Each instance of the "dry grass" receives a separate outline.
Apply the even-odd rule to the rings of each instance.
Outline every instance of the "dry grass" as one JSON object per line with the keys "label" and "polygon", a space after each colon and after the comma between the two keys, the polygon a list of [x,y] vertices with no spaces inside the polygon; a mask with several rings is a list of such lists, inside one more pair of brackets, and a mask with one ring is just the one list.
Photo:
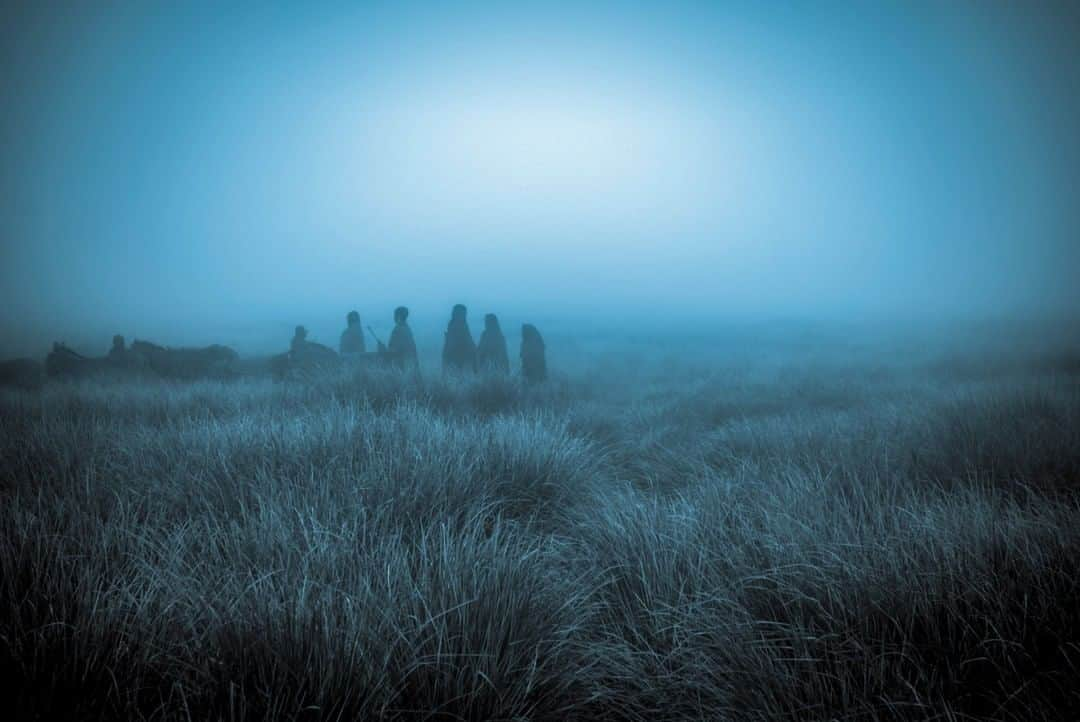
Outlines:
{"label": "dry grass", "polygon": [[781,364],[614,362],[576,370],[537,390],[496,378],[458,383],[373,372],[284,385],[257,378],[232,382],[53,385],[38,393],[4,392],[0,412],[0,671],[21,690],[12,705],[19,719],[814,719],[1060,719],[1080,716],[1080,428],[1080,378],[1070,364],[993,365],[939,362],[915,368],[872,361],[802,362],[794,355]]}

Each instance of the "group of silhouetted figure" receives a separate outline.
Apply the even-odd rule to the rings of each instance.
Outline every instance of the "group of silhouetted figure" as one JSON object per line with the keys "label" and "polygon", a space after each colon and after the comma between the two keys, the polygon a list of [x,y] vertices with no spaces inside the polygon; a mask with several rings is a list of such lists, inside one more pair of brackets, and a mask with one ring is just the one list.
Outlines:
{"label": "group of silhouetted figure", "polygon": [[[453,308],[445,335],[442,353],[442,371],[446,375],[488,374],[509,375],[511,370],[507,344],[496,315],[490,313],[485,316],[485,326],[478,343],[474,342],[467,320],[467,308],[458,303]],[[377,344],[376,357],[393,367],[403,371],[418,372],[419,367],[417,350],[413,335],[408,323],[409,309],[400,305],[394,312],[394,327],[389,339],[385,344],[369,329]],[[520,358],[522,377],[529,383],[540,383],[547,379],[545,344],[534,324],[522,324]],[[340,337],[338,353],[342,361],[358,360],[368,355],[363,328],[358,311],[350,311],[346,318],[346,327]],[[305,326],[297,326],[290,346],[289,357],[297,364],[332,350],[309,341]]]}
{"label": "group of silhouetted figure", "polygon": [[[243,373],[239,356],[232,348],[220,345],[195,348],[172,348],[137,339],[128,345],[122,335],[115,335],[109,352],[103,357],[84,356],[62,343],[54,343],[44,362],[25,358],[0,361],[0,386],[38,387],[45,378],[80,378],[103,375],[134,375],[176,379],[231,378]],[[277,378],[282,379],[350,366],[372,365],[399,370],[419,377],[420,370],[416,344],[408,323],[409,309],[401,305],[394,312],[394,328],[385,344],[367,327],[376,342],[376,351],[368,352],[359,312],[348,313],[337,350],[309,340],[304,326],[297,326],[288,351],[266,358],[267,366],[254,359],[243,366],[249,374],[257,368],[267,369]],[[510,376],[511,366],[506,341],[496,315],[487,313],[479,343],[474,342],[467,320],[466,306],[458,304],[453,307],[442,350],[443,375],[456,376],[480,374]],[[520,374],[525,383],[536,384],[547,379],[544,341],[533,324],[523,324],[521,329]]]}

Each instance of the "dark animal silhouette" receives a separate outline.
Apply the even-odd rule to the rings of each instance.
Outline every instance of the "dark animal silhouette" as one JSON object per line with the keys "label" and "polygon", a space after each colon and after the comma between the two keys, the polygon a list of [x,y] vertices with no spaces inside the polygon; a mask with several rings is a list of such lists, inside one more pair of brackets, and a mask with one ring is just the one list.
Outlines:
{"label": "dark animal silhouette", "polygon": [[318,373],[340,369],[342,362],[342,357],[330,347],[314,342],[308,341],[306,327],[297,326],[288,351],[270,358],[270,365],[273,375],[279,379],[295,377],[307,377]]}
{"label": "dark animal silhouette", "polygon": [[480,337],[476,354],[478,371],[488,373],[508,374],[510,369],[506,340],[501,330],[497,317],[493,314],[486,314],[485,319],[485,327]]}
{"label": "dark animal silhouette", "polygon": [[335,367],[340,365],[341,359],[338,353],[328,346],[313,342],[307,342],[290,350],[289,355],[292,364],[305,367]]}
{"label": "dark animal silhouette", "polygon": [[544,342],[537,329],[531,324],[523,324],[522,329],[522,336],[520,353],[522,374],[527,384],[536,384],[541,383],[547,379],[547,372],[545,348]]}
{"label": "dark animal silhouette", "polygon": [[17,388],[29,390],[35,390],[40,388],[44,381],[44,369],[42,364],[38,361],[26,358],[0,361],[0,386],[11,388]]}
{"label": "dark animal silhouette", "polygon": [[292,366],[290,360],[290,354],[286,352],[269,357],[268,363],[272,376],[278,380],[283,380],[289,376]]}
{"label": "dark animal silhouette", "polygon": [[146,341],[134,340],[127,354],[140,366],[163,378],[182,379],[211,378],[226,378],[234,375],[233,367],[239,356],[232,348],[221,345],[213,345],[201,348],[168,348]]}
{"label": "dark animal silhouette", "polygon": [[465,305],[458,304],[453,307],[452,315],[447,328],[442,356],[443,373],[471,373],[476,371],[476,347],[467,323],[467,311]]}
{"label": "dark animal silhouette", "polygon": [[113,365],[105,358],[96,358],[83,356],[61,342],[56,342],[46,358],[45,367],[47,376],[51,378],[84,378],[102,374],[114,369]]}

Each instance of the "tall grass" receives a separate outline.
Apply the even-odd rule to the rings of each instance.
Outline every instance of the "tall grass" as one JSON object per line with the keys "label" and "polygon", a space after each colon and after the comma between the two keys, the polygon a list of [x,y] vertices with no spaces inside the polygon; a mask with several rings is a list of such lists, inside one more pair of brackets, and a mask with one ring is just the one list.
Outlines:
{"label": "tall grass", "polygon": [[979,376],[969,364],[906,368],[888,364],[789,360],[769,365],[637,365],[581,369],[538,389],[497,378],[460,381],[409,378],[374,370],[279,385],[268,381],[49,385],[39,393],[5,392],[0,404],[0,670],[20,690],[11,703],[19,719],[939,719],[1060,719],[1080,716],[1080,381],[1071,368],[1013,365]]}

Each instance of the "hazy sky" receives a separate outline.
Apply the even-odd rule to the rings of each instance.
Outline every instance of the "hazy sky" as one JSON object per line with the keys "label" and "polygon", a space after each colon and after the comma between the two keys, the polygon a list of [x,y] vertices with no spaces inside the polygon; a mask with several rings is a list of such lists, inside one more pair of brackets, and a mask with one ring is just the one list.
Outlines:
{"label": "hazy sky", "polygon": [[616,320],[679,312],[695,317],[778,317],[955,316],[1075,312],[1079,307],[1080,13],[1072,3],[1009,2],[591,3],[255,3],[230,9],[195,3],[27,3],[22,10],[5,5],[0,41],[0,199],[2,238],[0,331],[72,338],[119,331],[169,342],[198,335],[198,323],[220,330],[254,324],[337,326],[350,307],[387,325],[394,304],[443,324],[453,301],[467,302],[477,318],[487,309],[545,318],[584,313]]}

